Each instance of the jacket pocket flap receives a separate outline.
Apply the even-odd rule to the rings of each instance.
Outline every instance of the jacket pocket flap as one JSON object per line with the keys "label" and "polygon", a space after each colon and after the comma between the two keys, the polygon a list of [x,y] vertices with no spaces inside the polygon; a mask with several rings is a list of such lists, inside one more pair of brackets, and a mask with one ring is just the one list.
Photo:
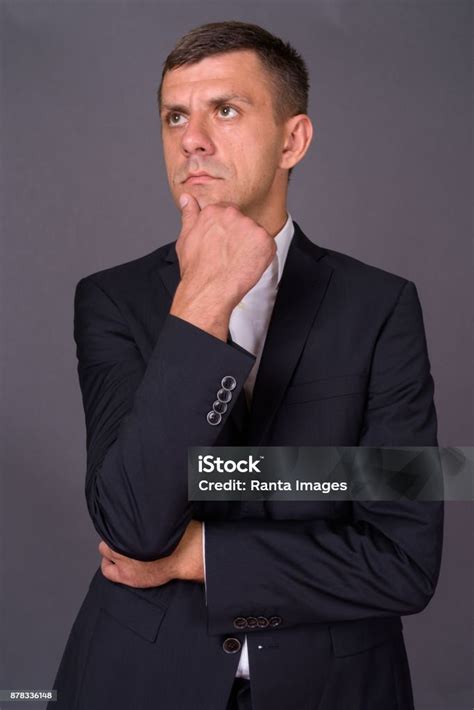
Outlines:
{"label": "jacket pocket flap", "polygon": [[358,374],[338,376],[294,384],[289,386],[287,389],[284,401],[289,404],[292,403],[310,401],[327,398],[363,393],[366,391],[368,376],[367,372]]}
{"label": "jacket pocket flap", "polygon": [[150,642],[155,642],[159,628],[167,610],[146,600],[124,586],[104,579],[108,584],[103,585],[101,608],[111,615],[118,621]]}
{"label": "jacket pocket flap", "polygon": [[330,625],[329,628],[335,657],[340,657],[352,655],[378,645],[382,643],[392,636],[401,632],[402,624],[400,617],[388,617],[382,618],[363,619],[356,621],[335,623]]}

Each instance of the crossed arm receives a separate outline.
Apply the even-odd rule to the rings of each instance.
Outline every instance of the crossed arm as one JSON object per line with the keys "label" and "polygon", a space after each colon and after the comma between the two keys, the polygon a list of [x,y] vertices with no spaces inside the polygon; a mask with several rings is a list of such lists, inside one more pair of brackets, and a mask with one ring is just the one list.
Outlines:
{"label": "crossed arm", "polygon": [[101,570],[105,577],[114,582],[118,582],[129,586],[144,588],[164,585],[174,579],[179,579],[198,582],[204,582],[204,567],[202,533],[203,523],[191,519],[176,549],[168,556],[152,561],[145,561],[135,560],[114,551],[104,541],[100,542],[98,548],[101,555]]}
{"label": "crossed arm", "polygon": [[[87,424],[88,458],[86,494],[90,515],[101,538],[102,572],[110,579],[134,586],[156,586],[175,578],[204,582],[201,523],[192,519],[191,505],[187,498],[186,449],[197,442],[211,447],[218,433],[204,418],[222,376],[232,374],[237,378],[237,395],[253,364],[254,357],[234,344],[229,344],[172,315],[168,315],[148,364],[144,363],[119,308],[98,284],[89,279],[80,281],[76,295],[75,337],[78,345],[79,373]],[[228,633],[235,615],[258,612],[280,614],[288,625],[418,612],[427,604],[435,589],[440,564],[443,514],[442,503],[353,503],[352,519],[336,524],[321,520],[251,520],[206,522],[206,578],[209,633]],[[433,403],[433,391],[420,308],[414,285],[406,282],[386,323],[374,353],[369,397],[360,446],[408,445],[436,446],[436,419]],[[244,571],[250,565],[259,572],[249,579]]]}

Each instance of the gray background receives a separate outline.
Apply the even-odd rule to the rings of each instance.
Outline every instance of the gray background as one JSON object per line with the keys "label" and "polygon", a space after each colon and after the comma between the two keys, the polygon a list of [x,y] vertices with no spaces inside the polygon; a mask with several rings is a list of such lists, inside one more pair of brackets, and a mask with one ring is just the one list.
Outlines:
{"label": "gray background", "polygon": [[[207,21],[238,19],[256,22],[293,43],[308,62],[312,81],[310,113],[316,126],[316,141],[291,178],[289,209],[311,240],[412,279],[420,292],[436,389],[440,445],[473,445],[472,253],[471,248],[472,150],[472,4],[464,1],[276,2],[2,2],[2,90],[1,141],[4,190],[2,272],[2,392],[1,563],[2,615],[0,688],[50,688],[69,630],[99,560],[98,539],[87,513],[84,496],[85,435],[72,332],[74,287],[81,276],[140,256],[177,237],[180,218],[170,198],[163,168],[155,93],[164,59],[176,40],[190,28]],[[445,552],[437,594],[424,613],[404,620],[418,710],[459,710],[472,707],[471,675],[473,650],[471,604],[473,584],[471,503],[447,504]]]}

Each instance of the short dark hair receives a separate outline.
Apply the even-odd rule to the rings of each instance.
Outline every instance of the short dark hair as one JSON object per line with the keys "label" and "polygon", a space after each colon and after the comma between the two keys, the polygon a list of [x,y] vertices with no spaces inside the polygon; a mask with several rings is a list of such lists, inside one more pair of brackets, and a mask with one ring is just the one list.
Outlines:
{"label": "short dark hair", "polygon": [[305,62],[298,52],[290,45],[258,25],[232,20],[228,21],[208,23],[193,29],[179,39],[174,48],[164,61],[161,79],[157,93],[158,105],[161,111],[161,96],[163,79],[167,72],[184,65],[195,63],[209,56],[237,50],[254,50],[267,71],[273,90],[274,99],[273,104],[275,121],[282,122],[295,115],[308,112],[309,76]]}

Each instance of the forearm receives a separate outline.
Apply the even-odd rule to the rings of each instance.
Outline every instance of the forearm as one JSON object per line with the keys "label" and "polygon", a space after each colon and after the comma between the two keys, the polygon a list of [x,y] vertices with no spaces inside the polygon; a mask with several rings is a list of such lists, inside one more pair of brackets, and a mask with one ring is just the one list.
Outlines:
{"label": "forearm", "polygon": [[[80,354],[79,371],[87,421],[88,451],[86,493],[88,508],[96,530],[112,549],[137,560],[153,560],[171,553],[180,540],[191,517],[192,504],[188,501],[187,480],[187,447],[194,445],[212,446],[222,430],[255,359],[251,354],[235,345],[230,345],[171,314],[167,317],[146,367],[138,360],[114,363],[109,368],[95,362],[95,358],[107,358],[101,335],[92,340],[89,314],[81,309],[88,307],[86,296],[78,305],[77,334]],[[232,375],[236,381],[233,397],[218,426],[212,425],[206,419],[225,375]],[[115,330],[123,327],[113,312]],[[98,296],[94,302],[94,316],[98,318]],[[111,311],[100,315],[111,322]]]}
{"label": "forearm", "polygon": [[[434,502],[397,504],[381,503],[357,504],[361,516],[350,523],[326,520],[272,520],[206,521],[205,555],[208,625],[210,635],[235,631],[234,620],[238,617],[279,615],[282,628],[300,624],[353,620],[367,617],[409,614],[420,611],[428,602],[435,589],[441,556],[443,517],[443,504]],[[386,515],[389,522],[384,532],[383,520]]]}

